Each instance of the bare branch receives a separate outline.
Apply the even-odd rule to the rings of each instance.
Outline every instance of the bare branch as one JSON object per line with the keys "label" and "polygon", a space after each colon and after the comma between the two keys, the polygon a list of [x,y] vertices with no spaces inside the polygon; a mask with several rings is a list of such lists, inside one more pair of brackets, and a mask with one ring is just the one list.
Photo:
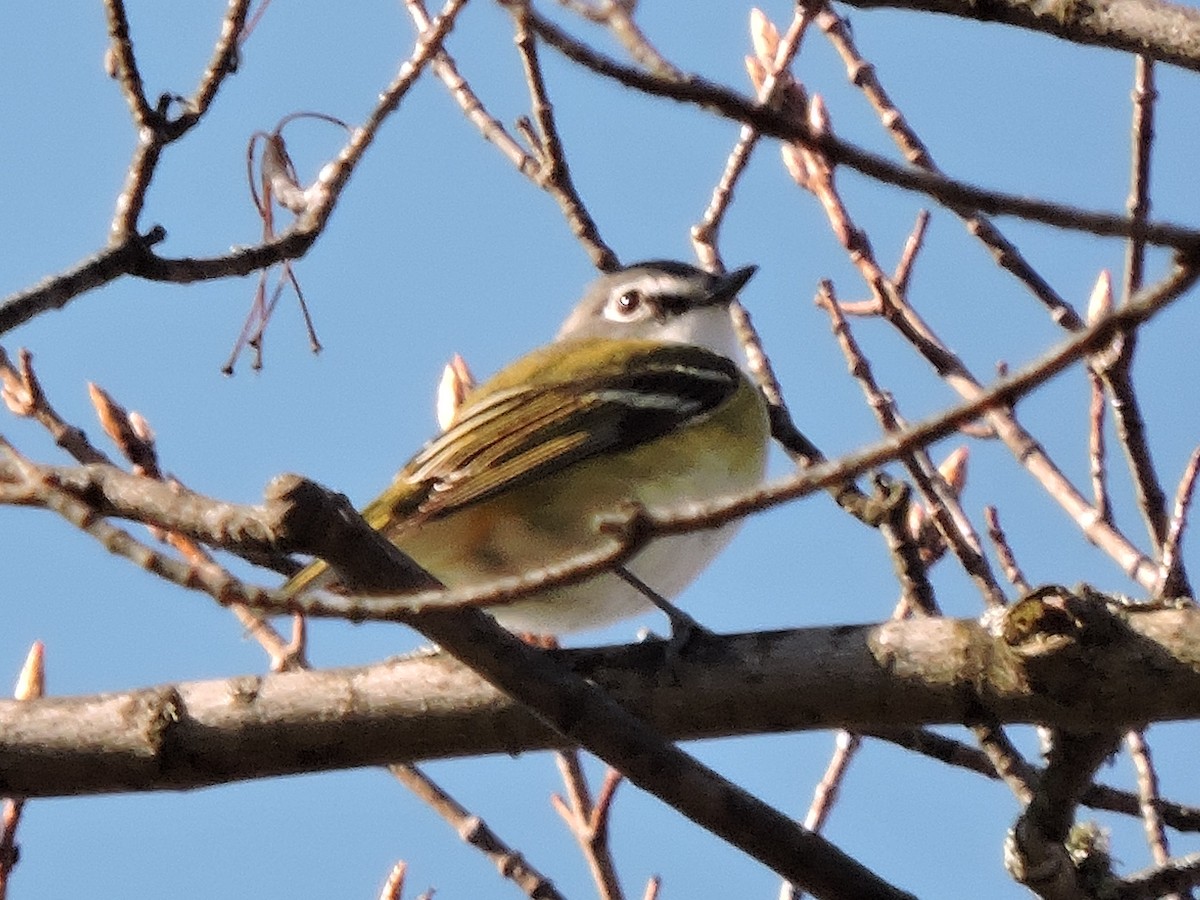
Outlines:
{"label": "bare branch", "polygon": [[[153,253],[150,248],[165,237],[166,231],[157,226],[141,237],[121,227],[119,240],[114,240],[107,249],[67,271],[0,301],[0,334],[49,309],[62,308],[78,295],[126,275],[157,281],[183,283],[248,274],[285,260],[301,257],[316,240],[331,215],[341,192],[384,121],[393,113],[439,47],[466,0],[448,0],[442,12],[418,38],[411,57],[402,64],[394,80],[386,87],[367,121],[355,131],[336,159],[324,168],[310,189],[310,207],[278,238],[220,256],[204,258],[164,258]],[[131,193],[129,184],[119,206],[136,212],[140,187]],[[137,171],[147,171],[152,161],[131,166],[131,181]],[[231,8],[244,6],[244,0],[230,0]],[[132,214],[118,210],[118,219],[125,220]],[[186,113],[176,123],[189,121]],[[234,52],[231,45],[224,55],[228,56]]]}
{"label": "bare branch", "polygon": [[[699,223],[691,228],[692,244],[703,267],[714,269],[720,264],[716,247],[719,230],[732,199],[735,186],[750,159],[759,138],[758,132],[750,125],[744,125]],[[787,33],[780,37],[772,24],[757,9],[751,18],[751,31],[768,32],[773,36],[772,46],[768,48],[770,59],[765,59],[766,51],[756,57],[747,57],[747,64],[762,77],[756,80],[756,96],[759,103],[769,105],[777,101],[783,87],[791,82],[787,71],[797,53],[812,16],[798,4],[797,9]]]}
{"label": "bare branch", "polygon": [[539,162],[537,181],[558,203],[572,232],[583,245],[595,266],[602,271],[610,271],[620,265],[617,256],[601,238],[596,224],[575,187],[558,131],[538,57],[535,39],[529,27],[528,7],[521,3],[512,3],[509,7],[516,23],[515,43],[524,68],[530,92],[534,119],[537,129],[534,142]]}
{"label": "bare branch", "polygon": [[1160,0],[1100,0],[1086,4],[1057,6],[1052,10],[1033,0],[995,0],[982,7],[972,0],[848,0],[850,5],[864,9],[895,8],[941,13],[975,20],[1012,25],[1052,35],[1073,42],[1143,54],[1152,59],[1200,72],[1200,14],[1193,8]]}
{"label": "bare branch", "polygon": [[[1189,609],[1129,610],[1104,618],[1105,640],[1088,644],[1086,635],[1039,644],[1039,634],[1000,636],[972,621],[925,617],[875,624],[721,636],[721,651],[703,664],[678,667],[678,682],[656,677],[668,652],[661,642],[556,652],[550,657],[600,685],[670,740],[837,727],[888,734],[887,728],[963,722],[983,708],[1001,722],[1056,722],[1074,727],[1120,725],[1200,716],[1200,673],[1194,663],[1200,639],[1200,612]],[[569,742],[444,653],[424,653],[354,669],[277,673],[92,696],[0,702],[0,792],[23,796],[190,788],[235,780],[332,768],[559,747]],[[1200,814],[1163,808],[1170,821],[1197,829]],[[1100,799],[1129,814],[1137,803],[1123,794]],[[1035,688],[1021,672],[1047,678]],[[800,691],[806,699],[802,708],[793,700]]]}
{"label": "bare branch", "polygon": [[1138,796],[1144,830],[1154,863],[1161,866],[1167,863],[1170,857],[1168,843],[1163,820],[1158,810],[1160,799],[1158,780],[1150,749],[1141,730],[1133,730],[1126,735],[1125,742],[1137,774]]}
{"label": "bare branch", "polygon": [[1015,555],[1012,550],[1000,525],[998,512],[994,506],[987,506],[984,510],[985,519],[987,524],[989,537],[996,549],[1005,576],[1014,587],[1023,594],[1028,593],[1030,589],[1030,585],[1016,561]]}
{"label": "bare branch", "polygon": [[[862,58],[844,21],[830,6],[824,5],[817,14],[816,20],[844,61],[851,82],[861,89],[880,117],[882,123],[909,163],[927,171],[941,174],[929,150],[895,105],[878,79],[874,66]],[[968,230],[988,248],[999,265],[1020,280],[1051,312],[1053,319],[1072,330],[1082,327],[1082,322],[1070,306],[1029,263],[1015,246],[987,218],[973,214],[970,208],[950,205],[950,209],[962,218]],[[903,279],[898,279],[898,288],[903,293]]]}
{"label": "bare branch", "polygon": [[[993,779],[1000,779],[993,764],[981,750],[935,732],[923,729],[870,730],[867,735],[896,745],[944,763],[971,771]],[[1139,799],[1134,793],[1099,784],[1092,784],[1080,799],[1082,804],[1094,809],[1115,812],[1130,816],[1140,816]],[[1194,832],[1200,830],[1200,808],[1178,804],[1165,799],[1160,801],[1159,808],[1164,821],[1175,830]],[[1020,772],[1027,783],[1035,783],[1041,772],[1025,763]]]}
{"label": "bare branch", "polygon": [[551,796],[552,804],[575,838],[584,856],[601,900],[623,900],[624,896],[617,874],[608,839],[608,825],[611,806],[621,774],[613,769],[608,770],[599,796],[594,802],[576,749],[568,749],[555,754],[555,760],[563,779],[567,794],[567,801],[556,795]]}
{"label": "bare branch", "polygon": [[1200,447],[1191,454],[1177,490],[1173,512],[1161,552],[1160,561],[1160,575],[1155,591],[1155,596],[1167,598],[1188,595],[1186,580],[1182,573],[1181,540],[1187,525],[1197,475],[1200,470]]}
{"label": "bare branch", "polygon": [[389,772],[451,825],[464,842],[488,856],[496,865],[501,875],[515,884],[529,897],[538,900],[562,900],[562,896],[549,879],[531,866],[520,853],[508,846],[484,820],[470,812],[414,765],[392,764],[387,767]]}
{"label": "bare branch", "polygon": [[682,80],[666,80],[616,62],[571,37],[535,12],[531,12],[531,25],[540,36],[574,62],[636,90],[712,110],[721,115],[754,126],[759,132],[820,151],[835,163],[846,165],[880,181],[927,195],[952,208],[964,208],[991,215],[1013,215],[1057,227],[1113,237],[1138,237],[1150,244],[1170,247],[1190,252],[1200,247],[1200,231],[1177,225],[1157,222],[1139,223],[1122,216],[1086,210],[995,191],[980,189],[967,183],[896,164],[831,135],[815,136],[808,127],[767,107],[760,106],[726,88],[691,74]]}

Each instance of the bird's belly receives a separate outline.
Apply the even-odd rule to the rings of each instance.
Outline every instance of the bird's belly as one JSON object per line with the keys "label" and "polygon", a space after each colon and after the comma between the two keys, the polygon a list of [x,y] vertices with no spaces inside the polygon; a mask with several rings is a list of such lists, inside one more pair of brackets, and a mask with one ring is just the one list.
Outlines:
{"label": "bird's belly", "polygon": [[[587,496],[571,497],[579,483],[580,467],[434,521],[396,538],[399,547],[449,587],[477,584],[528,573],[604,547],[609,540],[596,527],[599,516],[618,514],[631,500],[652,508],[672,507],[689,498],[725,495],[752,488],[761,482],[763,461],[752,453],[734,469],[716,459],[701,461],[664,479],[661,467],[653,479],[635,479],[599,486],[593,478]],[[554,634],[602,626],[646,610],[651,604],[639,591],[614,574],[605,573],[576,584],[549,588],[512,602],[484,607],[501,625],[513,631]],[[625,565],[634,575],[664,597],[671,598],[683,590],[732,538],[740,523],[734,521],[721,527],[654,539]]]}
{"label": "bird's belly", "polygon": [[[600,627],[647,610],[652,604],[642,593],[614,574],[605,573],[575,585],[553,588],[506,605],[492,607],[487,610],[501,625],[513,631],[540,633],[560,633]],[[625,565],[634,575],[664,597],[670,599],[687,587],[733,536],[740,523],[731,523],[716,529],[656,539]]]}

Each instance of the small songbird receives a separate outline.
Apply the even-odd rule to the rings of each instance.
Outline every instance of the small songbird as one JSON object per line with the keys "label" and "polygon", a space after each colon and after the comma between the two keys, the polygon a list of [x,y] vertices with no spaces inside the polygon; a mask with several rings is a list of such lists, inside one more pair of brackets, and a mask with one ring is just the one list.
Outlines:
{"label": "small songbird", "polygon": [[[598,520],[638,504],[656,510],[729,495],[758,486],[764,476],[769,430],[766,408],[760,393],[735,360],[741,354],[728,306],[755,271],[754,266],[717,276],[679,262],[650,260],[606,274],[593,283],[552,342],[523,356],[465,396],[450,425],[403,466],[389,487],[363,510],[364,519],[450,589],[532,572],[602,546]],[[625,564],[632,581],[608,571],[573,585],[554,587],[485,609],[503,626],[513,631],[553,634],[601,626],[645,610],[650,604],[638,581],[666,599],[680,592],[729,541],[737,525],[732,523],[717,528],[655,539]],[[290,596],[313,590],[342,592],[330,567],[318,559],[283,587]]]}

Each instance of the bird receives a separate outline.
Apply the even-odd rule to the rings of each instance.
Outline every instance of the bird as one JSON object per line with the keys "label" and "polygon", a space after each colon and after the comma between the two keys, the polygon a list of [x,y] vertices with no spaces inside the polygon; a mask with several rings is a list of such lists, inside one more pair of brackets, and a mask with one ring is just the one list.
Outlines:
{"label": "bird", "polygon": [[[678,261],[649,260],[607,272],[592,283],[551,342],[524,355],[466,394],[448,426],[403,465],[388,488],[361,511],[366,521],[448,588],[467,587],[527,573],[601,547],[600,520],[634,506],[661,509],[735,494],[758,486],[764,478],[769,438],[767,405],[747,372],[729,306],[756,271],[754,265],[717,275]],[[737,521],[714,528],[654,538],[616,570],[483,608],[509,631],[551,636],[601,627],[642,612],[682,591],[733,537]],[[282,589],[288,597],[315,590],[347,594],[331,567],[319,558],[295,575]]]}

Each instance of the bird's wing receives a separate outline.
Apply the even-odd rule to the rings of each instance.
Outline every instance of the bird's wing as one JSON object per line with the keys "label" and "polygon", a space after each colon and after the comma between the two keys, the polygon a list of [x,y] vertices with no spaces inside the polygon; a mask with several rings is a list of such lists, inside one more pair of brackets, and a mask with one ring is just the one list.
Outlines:
{"label": "bird's wing", "polygon": [[[454,423],[410,460],[386,491],[362,511],[367,522],[378,530],[414,527],[547,476],[597,455],[628,449],[663,436],[693,420],[707,416],[733,396],[744,377],[730,359],[699,347],[643,341],[610,341],[591,339],[566,347],[558,343],[523,358],[468,395]],[[288,582],[284,590],[291,594],[329,581],[328,566],[318,559]]]}
{"label": "bird's wing", "polygon": [[581,372],[554,359],[542,360],[540,377],[514,379],[506,372],[468,398],[454,424],[417,454],[399,474],[392,488],[363,512],[374,528],[399,519],[426,520],[446,514],[549,475],[597,455],[624,450],[659,438],[717,409],[737,391],[742,376],[733,361],[697,346],[624,341],[612,343],[612,353]]}

